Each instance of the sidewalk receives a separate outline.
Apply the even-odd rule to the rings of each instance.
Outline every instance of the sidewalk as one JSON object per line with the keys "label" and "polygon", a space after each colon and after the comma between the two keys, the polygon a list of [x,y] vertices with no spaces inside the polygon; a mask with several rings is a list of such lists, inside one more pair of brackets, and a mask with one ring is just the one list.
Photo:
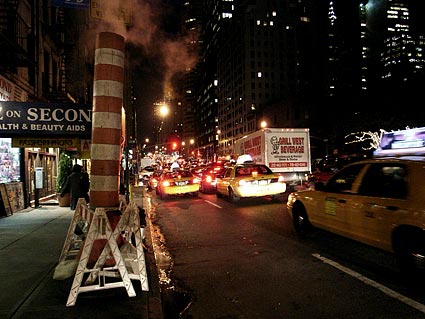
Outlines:
{"label": "sidewalk", "polygon": [[67,307],[66,304],[74,277],[61,281],[53,279],[53,274],[59,259],[74,212],[68,208],[49,203],[42,203],[38,209],[28,208],[8,217],[0,218],[0,281],[1,285],[0,310],[0,318],[74,318],[116,318],[123,317],[149,319],[163,319],[162,313],[158,278],[152,246],[149,220],[145,232],[146,242],[148,250],[145,254],[149,291],[142,291],[140,282],[136,280],[131,280],[136,292],[136,297],[129,297],[124,287],[96,291],[80,292],[77,297],[76,305]]}

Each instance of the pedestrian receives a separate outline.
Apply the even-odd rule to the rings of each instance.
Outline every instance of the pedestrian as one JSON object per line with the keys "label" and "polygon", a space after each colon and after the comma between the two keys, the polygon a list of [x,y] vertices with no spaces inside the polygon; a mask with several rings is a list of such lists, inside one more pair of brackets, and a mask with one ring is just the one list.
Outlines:
{"label": "pedestrian", "polygon": [[82,170],[82,166],[78,164],[75,164],[72,169],[72,173],[68,176],[65,184],[61,192],[61,196],[63,196],[67,193],[70,193],[70,206],[71,210],[75,210],[77,203],[79,198],[84,198],[84,194],[82,184],[82,176],[83,178]]}
{"label": "pedestrian", "polygon": [[83,169],[82,171],[81,182],[81,186],[82,194],[86,201],[86,203],[89,203],[89,192],[90,184],[89,175],[86,170]]}

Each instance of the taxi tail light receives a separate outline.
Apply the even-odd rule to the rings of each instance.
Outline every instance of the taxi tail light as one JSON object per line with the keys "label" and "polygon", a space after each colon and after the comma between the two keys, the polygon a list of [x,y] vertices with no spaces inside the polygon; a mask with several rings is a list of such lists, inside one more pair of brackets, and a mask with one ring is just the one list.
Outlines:
{"label": "taxi tail light", "polygon": [[283,183],[284,181],[284,177],[283,176],[279,176],[278,178],[278,182],[279,182]]}
{"label": "taxi tail light", "polygon": [[165,187],[166,187],[170,186],[170,182],[169,181],[165,181],[161,184]]}
{"label": "taxi tail light", "polygon": [[200,183],[200,179],[197,177],[195,177],[192,181],[193,184],[199,184]]}

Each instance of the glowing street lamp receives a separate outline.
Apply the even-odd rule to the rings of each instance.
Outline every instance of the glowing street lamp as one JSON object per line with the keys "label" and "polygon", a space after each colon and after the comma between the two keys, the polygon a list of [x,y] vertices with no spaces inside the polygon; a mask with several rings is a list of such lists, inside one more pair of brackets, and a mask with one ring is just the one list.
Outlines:
{"label": "glowing street lamp", "polygon": [[161,122],[158,131],[159,135],[160,133],[159,139],[160,137],[160,142],[163,143],[165,139],[164,127],[165,123],[165,118],[169,113],[169,106],[166,104],[161,104],[158,110],[159,115],[161,118]]}
{"label": "glowing street lamp", "polygon": [[260,127],[262,128],[266,128],[267,127],[267,123],[264,119],[262,122],[261,120]]}
{"label": "glowing street lamp", "polygon": [[166,117],[169,113],[169,109],[168,105],[164,104],[162,105],[161,106],[159,110],[159,112],[162,117]]}

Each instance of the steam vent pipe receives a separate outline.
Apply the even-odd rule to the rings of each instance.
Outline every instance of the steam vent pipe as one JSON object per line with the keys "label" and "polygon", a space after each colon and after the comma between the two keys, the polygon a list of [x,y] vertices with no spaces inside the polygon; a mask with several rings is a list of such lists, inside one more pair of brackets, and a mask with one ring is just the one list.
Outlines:
{"label": "steam vent pipe", "polygon": [[90,191],[90,206],[95,208],[98,207],[119,207],[119,171],[121,152],[121,145],[122,131],[121,124],[123,97],[124,69],[124,58],[125,42],[123,37],[117,34],[108,32],[103,32],[98,34],[96,40],[93,96],[92,129],[91,160]]}

